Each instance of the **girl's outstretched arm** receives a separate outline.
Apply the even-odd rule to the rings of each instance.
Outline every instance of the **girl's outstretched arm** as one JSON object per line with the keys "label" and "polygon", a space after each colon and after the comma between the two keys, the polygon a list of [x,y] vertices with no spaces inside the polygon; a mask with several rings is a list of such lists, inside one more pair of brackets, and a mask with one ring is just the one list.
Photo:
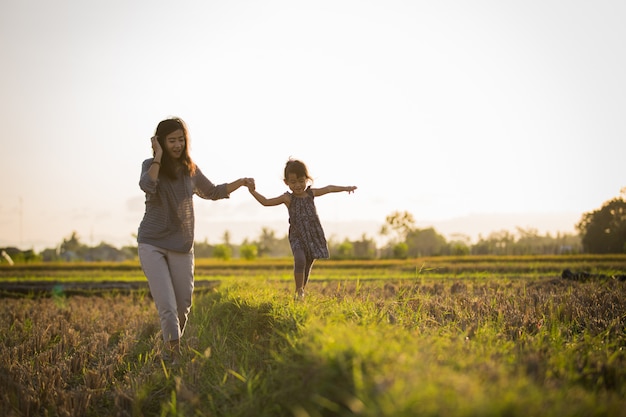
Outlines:
{"label": "girl's outstretched arm", "polygon": [[242,186],[247,186],[247,185],[250,181],[254,182],[254,179],[250,178],[240,178],[226,185],[227,194],[228,193],[229,194],[233,192]]}
{"label": "girl's outstretched arm", "polygon": [[282,204],[289,205],[289,198],[287,194],[284,194],[280,196],[272,198],[267,198],[259,193],[255,189],[253,185],[252,187],[248,187],[250,193],[258,202],[264,206],[276,206]]}
{"label": "girl's outstretched arm", "polygon": [[312,188],[314,196],[320,196],[328,193],[345,192],[351,193],[358,188],[355,186],[343,186],[330,185],[320,188]]}

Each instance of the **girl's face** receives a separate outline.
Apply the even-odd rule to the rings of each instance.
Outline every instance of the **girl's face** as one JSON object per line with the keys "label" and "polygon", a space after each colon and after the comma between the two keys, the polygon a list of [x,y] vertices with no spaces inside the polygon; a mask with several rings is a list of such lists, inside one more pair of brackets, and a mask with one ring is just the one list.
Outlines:
{"label": "girl's face", "polygon": [[285,183],[295,195],[302,195],[306,194],[305,192],[307,184],[307,180],[306,177],[298,177],[293,173],[289,173],[287,177],[284,181]]}
{"label": "girl's face", "polygon": [[179,129],[165,136],[165,151],[174,159],[179,159],[182,155],[185,148],[185,142],[186,144],[184,133],[182,129]]}

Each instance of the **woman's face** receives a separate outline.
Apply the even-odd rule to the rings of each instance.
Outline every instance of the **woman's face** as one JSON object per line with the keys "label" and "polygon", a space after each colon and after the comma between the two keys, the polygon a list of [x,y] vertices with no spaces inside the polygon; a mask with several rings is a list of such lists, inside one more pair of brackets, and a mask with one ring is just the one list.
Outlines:
{"label": "woman's face", "polygon": [[185,143],[186,143],[183,131],[181,128],[165,136],[165,151],[174,159],[179,159],[182,155],[185,148]]}

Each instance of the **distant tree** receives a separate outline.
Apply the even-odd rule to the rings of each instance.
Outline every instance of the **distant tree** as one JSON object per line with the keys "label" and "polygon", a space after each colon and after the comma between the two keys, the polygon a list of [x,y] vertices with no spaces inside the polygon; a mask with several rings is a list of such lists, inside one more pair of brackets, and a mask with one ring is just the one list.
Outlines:
{"label": "distant tree", "polygon": [[225,231],[222,238],[224,244],[228,246],[232,245],[231,244],[231,236],[229,231],[227,230],[225,230]]}
{"label": "distant tree", "polygon": [[403,242],[398,242],[392,246],[392,250],[393,258],[396,259],[407,259],[408,257],[408,247],[407,243]]}
{"label": "distant tree", "polygon": [[623,197],[619,197],[604,203],[600,209],[590,212],[584,213],[581,220],[576,226],[581,236],[583,250],[588,253],[622,253],[626,252],[626,202]]}
{"label": "distant tree", "polygon": [[76,231],[73,231],[70,237],[63,239],[63,240],[60,246],[59,253],[60,257],[65,260],[68,261],[82,260],[85,251],[87,247],[80,242],[80,239]]}
{"label": "distant tree", "polygon": [[133,245],[126,245],[121,248],[121,250],[125,255],[126,259],[137,259],[138,257],[138,247]]}
{"label": "distant tree", "polygon": [[514,244],[512,254],[517,255],[531,255],[552,254],[575,253],[580,252],[580,239],[577,235],[563,234],[558,233],[554,238],[549,232],[544,236],[540,235],[536,229],[531,228],[525,229],[517,226],[518,238]]}
{"label": "distant tree", "polygon": [[579,234],[570,234],[566,233],[562,234],[558,233],[554,239],[556,243],[558,248],[556,252],[558,254],[574,254],[582,252],[582,245],[581,238]]}
{"label": "distant tree", "polygon": [[501,231],[492,232],[486,239],[479,235],[479,240],[472,248],[472,254],[483,255],[487,254],[498,255],[512,255],[514,250],[515,237],[512,233],[506,230],[499,230]]}
{"label": "distant tree", "polygon": [[432,256],[437,255],[441,255],[446,245],[446,241],[444,237],[436,232],[434,228],[421,229],[417,229],[409,231],[406,237],[407,251],[409,257]]}
{"label": "distant tree", "polygon": [[404,242],[408,233],[415,227],[416,222],[412,214],[407,211],[402,212],[396,211],[387,216],[385,223],[381,228],[380,235],[387,236],[394,233],[396,236],[391,238],[395,242]]}
{"label": "distant tree", "polygon": [[454,241],[448,243],[446,247],[444,247],[444,252],[441,254],[447,255],[458,256],[462,256],[469,255],[470,251],[470,247],[462,241]]}
{"label": "distant tree", "polygon": [[468,235],[460,233],[455,233],[450,235],[451,240],[447,242],[447,243],[442,250],[442,255],[463,256],[470,254],[471,239]]}
{"label": "distant tree", "polygon": [[291,251],[287,234],[282,238],[277,238],[274,230],[267,228],[262,228],[262,231],[256,243],[258,250],[258,256],[263,257],[283,257],[291,255]]}
{"label": "distant tree", "polygon": [[335,241],[333,236],[329,239],[328,244],[331,258],[344,259],[375,259],[377,255],[377,249],[376,242],[372,239],[368,238],[366,234],[363,234],[359,240],[350,240],[346,238],[342,242]]}
{"label": "distant tree", "polygon": [[256,245],[252,243],[248,243],[247,238],[242,244],[239,249],[240,255],[243,258],[247,260],[252,260],[257,258],[258,254],[258,249]]}
{"label": "distant tree", "polygon": [[216,258],[224,260],[230,260],[232,257],[232,253],[233,251],[231,246],[229,245],[223,244],[219,244],[214,247],[213,256]]}
{"label": "distant tree", "polygon": [[361,236],[361,240],[351,242],[353,246],[353,254],[354,258],[359,259],[375,259],[377,252],[376,242],[374,240],[367,237],[365,233]]}
{"label": "distant tree", "polygon": [[92,247],[86,247],[81,250],[81,258],[86,261],[100,261],[119,262],[134,258],[135,254],[126,252],[118,249],[102,241],[98,246]]}
{"label": "distant tree", "polygon": [[60,252],[62,253],[71,251],[75,252],[79,251],[82,246],[80,239],[76,231],[73,231],[68,238],[64,238],[61,244],[60,248]]}
{"label": "distant tree", "polygon": [[55,262],[61,260],[60,256],[59,251],[57,248],[45,248],[40,254],[41,257],[44,262]]}
{"label": "distant tree", "polygon": [[581,253],[581,247],[580,239],[578,235],[557,233],[554,237],[548,233],[544,236],[539,235],[536,229],[523,229],[517,226],[518,236],[517,240],[515,235],[508,231],[504,230],[490,234],[486,239],[480,235],[478,242],[470,247],[470,253],[477,255],[536,255],[559,254],[566,254]]}
{"label": "distant tree", "polygon": [[543,239],[539,234],[537,229],[531,228],[525,229],[517,226],[517,230],[519,237],[515,245],[514,254],[526,255],[530,255],[543,254],[545,250]]}
{"label": "distant tree", "polygon": [[354,245],[346,238],[344,241],[335,247],[331,251],[331,257],[339,259],[354,259]]}
{"label": "distant tree", "polygon": [[201,242],[195,242],[194,245],[194,254],[196,258],[210,258],[213,256],[213,252],[214,248],[211,244],[209,244],[207,239],[205,237],[205,240]]}

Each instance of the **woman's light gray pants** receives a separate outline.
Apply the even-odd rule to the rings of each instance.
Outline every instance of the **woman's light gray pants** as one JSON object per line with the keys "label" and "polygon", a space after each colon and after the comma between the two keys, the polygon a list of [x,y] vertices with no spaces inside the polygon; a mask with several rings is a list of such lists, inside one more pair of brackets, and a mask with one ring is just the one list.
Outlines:
{"label": "woman's light gray pants", "polygon": [[168,342],[182,338],[192,302],[192,295],[194,287],[194,256],[193,249],[188,253],[177,252],[160,248],[144,243],[138,243],[138,254],[143,271],[148,281],[151,294],[155,302],[158,312],[164,341]]}

